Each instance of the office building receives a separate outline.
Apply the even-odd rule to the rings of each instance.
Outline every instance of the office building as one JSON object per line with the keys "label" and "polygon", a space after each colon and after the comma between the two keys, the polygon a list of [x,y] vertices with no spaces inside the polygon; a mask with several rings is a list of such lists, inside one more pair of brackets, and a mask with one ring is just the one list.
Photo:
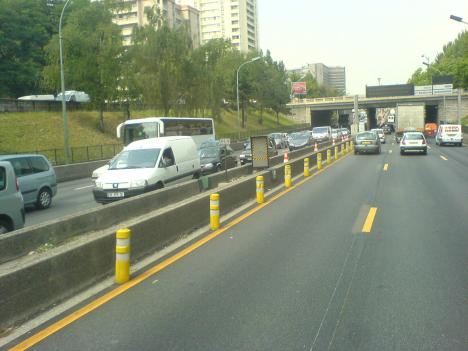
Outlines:
{"label": "office building", "polygon": [[212,39],[223,38],[231,40],[232,44],[242,52],[247,52],[253,50],[259,50],[258,23],[257,0],[179,0],[179,4],[189,5],[194,7],[200,11],[200,27],[201,45]]}
{"label": "office building", "polygon": [[116,12],[113,21],[121,27],[123,40],[124,45],[131,45],[132,41],[133,28],[148,25],[148,20],[145,11],[155,6],[160,9],[161,13],[168,23],[169,27],[174,28],[178,26],[184,25],[188,28],[194,49],[200,45],[199,18],[199,11],[193,7],[186,4],[179,4],[174,0],[121,0],[128,5],[127,9]]}
{"label": "office building", "polygon": [[317,63],[313,64],[308,64],[298,69],[293,69],[288,72],[304,75],[308,73],[311,73],[317,81],[318,85],[325,85],[333,88],[337,90],[342,94],[346,94],[346,74],[345,67],[339,66],[335,66],[329,67],[322,63]]}

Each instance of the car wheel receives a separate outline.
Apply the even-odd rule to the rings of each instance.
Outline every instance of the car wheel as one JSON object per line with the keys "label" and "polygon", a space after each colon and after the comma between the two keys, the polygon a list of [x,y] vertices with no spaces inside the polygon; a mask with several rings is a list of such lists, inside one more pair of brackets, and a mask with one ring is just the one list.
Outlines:
{"label": "car wheel", "polygon": [[423,151],[423,155],[427,155],[427,149]]}
{"label": "car wheel", "polygon": [[216,172],[220,172],[222,169],[221,165],[217,165],[216,170]]}
{"label": "car wheel", "polygon": [[2,221],[0,221],[0,235],[3,234],[7,233],[9,231],[8,227],[6,223]]}
{"label": "car wheel", "polygon": [[52,194],[50,190],[46,188],[42,188],[39,192],[36,204],[37,208],[41,209],[45,209],[49,207],[50,207],[52,200]]}
{"label": "car wheel", "polygon": [[461,141],[458,145],[460,147],[462,147],[462,143],[463,144]]}
{"label": "car wheel", "polygon": [[402,150],[400,150],[400,155],[404,155],[404,151]]}
{"label": "car wheel", "polygon": [[355,150],[354,153],[356,156],[359,152]]}

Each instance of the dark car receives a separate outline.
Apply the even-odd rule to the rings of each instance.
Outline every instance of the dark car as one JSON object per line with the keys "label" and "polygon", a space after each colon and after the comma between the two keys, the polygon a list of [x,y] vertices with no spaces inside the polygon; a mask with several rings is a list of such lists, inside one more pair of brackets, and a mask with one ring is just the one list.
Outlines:
{"label": "dark car", "polygon": [[386,125],[385,125],[383,126],[382,127],[383,132],[384,130],[384,134],[388,134],[387,135],[392,133],[392,130],[390,126]]}
{"label": "dark car", "polygon": [[[252,162],[252,153],[250,140],[245,146],[244,150],[240,155],[239,157],[241,165],[247,164]],[[268,155],[269,157],[273,157],[277,155],[278,154],[274,140],[272,138],[268,138]]]}
{"label": "dark car", "polygon": [[199,150],[200,160],[201,174],[208,174],[220,171],[221,170],[233,168],[237,166],[237,161],[236,157],[233,152],[232,148],[227,145],[218,144],[220,145],[214,146],[204,147]]}
{"label": "dark car", "polygon": [[370,131],[364,131],[366,132],[361,132],[356,135],[355,141],[354,152],[355,154],[364,153],[375,153],[380,154],[381,150],[381,144],[380,139],[377,133]]}
{"label": "dark car", "polygon": [[301,133],[294,133],[290,134],[289,139],[289,150],[291,151],[306,147],[310,145],[310,136],[308,133],[304,133],[300,132]]}

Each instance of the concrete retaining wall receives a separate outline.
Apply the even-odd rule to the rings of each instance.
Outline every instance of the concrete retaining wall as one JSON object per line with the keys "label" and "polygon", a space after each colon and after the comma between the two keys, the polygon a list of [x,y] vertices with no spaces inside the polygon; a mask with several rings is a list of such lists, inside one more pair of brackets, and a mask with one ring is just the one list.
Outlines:
{"label": "concrete retaining wall", "polygon": [[106,164],[110,160],[98,160],[100,161],[95,161],[59,166],[55,166],[54,169],[56,173],[57,178],[57,182],[62,182],[74,180],[88,177],[91,178],[92,172],[96,169]]}
{"label": "concrete retaining wall", "polygon": [[[115,251],[115,230],[119,227],[130,227],[134,234],[132,238],[132,261],[136,261],[176,240],[182,236],[209,223],[209,192],[203,192],[181,202],[155,210],[148,208],[157,193],[143,195],[124,207],[129,211],[134,211],[130,209],[142,206],[145,210],[139,210],[140,217],[134,218],[136,211],[123,222],[116,219],[110,220],[103,217],[114,217],[123,201],[98,210],[88,215],[92,217],[95,225],[102,226],[101,220],[113,223],[114,227],[80,236],[77,240],[72,241],[41,254],[29,256],[3,264],[0,269],[0,329],[9,327],[28,318],[92,285],[107,276],[113,274]],[[266,188],[271,188],[283,182],[284,168],[281,164],[267,170],[232,182],[216,190],[220,195],[221,214],[226,213],[255,198],[255,175],[264,175]],[[303,173],[303,158],[290,161],[293,176]],[[250,165],[231,170],[232,179],[251,171]],[[212,178],[214,185],[225,179],[220,172]],[[310,154],[311,166],[315,164],[315,154]],[[162,193],[171,189],[163,189]]]}

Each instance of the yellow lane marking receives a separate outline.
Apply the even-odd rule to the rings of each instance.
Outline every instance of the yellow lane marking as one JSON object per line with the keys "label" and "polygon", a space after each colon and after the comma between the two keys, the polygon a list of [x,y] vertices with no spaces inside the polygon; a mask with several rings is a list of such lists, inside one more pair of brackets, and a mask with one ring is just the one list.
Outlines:
{"label": "yellow lane marking", "polygon": [[388,167],[389,167],[388,163],[386,163],[383,168],[383,171],[388,171]]}
{"label": "yellow lane marking", "polygon": [[363,233],[370,233],[372,228],[373,222],[375,218],[377,212],[377,208],[375,207],[371,207],[368,214],[362,230]]}
{"label": "yellow lane marking", "polygon": [[340,157],[339,159],[298,182],[289,188],[284,190],[273,196],[267,201],[262,204],[260,204],[226,224],[225,226],[209,234],[203,238],[177,253],[158,264],[126,283],[112,290],[83,307],[44,329],[8,350],[13,351],[25,350],[31,347],[84,316],[95,310],[126,291],[184,257],[231,228],[299,186],[318,175],[345,157]]}
{"label": "yellow lane marking", "polygon": [[441,155],[440,158],[446,161],[448,160],[445,156]]}

